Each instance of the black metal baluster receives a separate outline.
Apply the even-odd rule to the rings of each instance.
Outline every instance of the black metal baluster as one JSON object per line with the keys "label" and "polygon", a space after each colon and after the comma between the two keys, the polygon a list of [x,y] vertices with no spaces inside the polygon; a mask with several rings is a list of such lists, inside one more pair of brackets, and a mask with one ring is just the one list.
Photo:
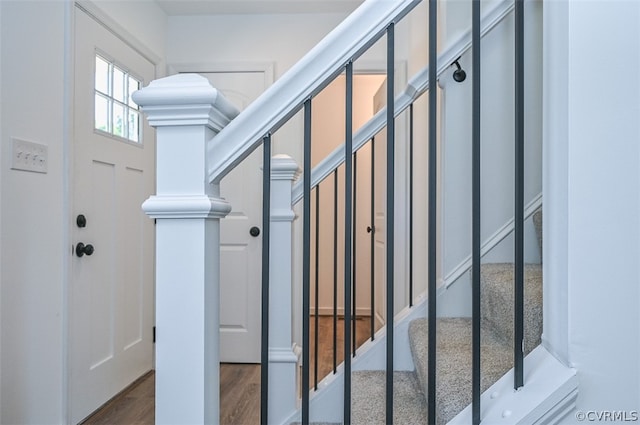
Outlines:
{"label": "black metal baluster", "polygon": [[387,29],[387,133],[387,162],[386,166],[387,180],[386,225],[386,291],[387,295],[386,316],[386,333],[387,337],[386,344],[386,424],[393,424],[393,405],[394,339],[394,246],[395,178],[395,124],[394,117],[395,113],[394,94],[395,69],[394,48],[394,26],[392,22]]}
{"label": "black metal baluster", "polygon": [[309,425],[309,367],[310,353],[309,346],[310,340],[309,336],[310,306],[310,254],[311,200],[310,196],[311,190],[311,99],[307,99],[304,104],[304,124],[303,197],[303,255],[302,322],[303,329],[302,342],[302,360],[303,364],[302,373],[302,425]]}
{"label": "black metal baluster", "polygon": [[356,337],[356,328],[357,312],[356,308],[357,302],[356,290],[357,282],[357,180],[357,152],[354,152],[353,157],[353,175],[354,179],[353,186],[353,219],[352,234],[353,232],[352,241],[353,260],[352,267],[352,356],[355,357],[357,348]]}
{"label": "black metal baluster", "polygon": [[414,185],[414,162],[413,158],[414,148],[414,119],[413,102],[409,108],[409,306],[413,307],[413,258],[414,246],[413,242],[414,234],[413,230],[414,226],[413,219],[414,211],[414,193],[413,189]]}
{"label": "black metal baluster", "polygon": [[428,167],[428,299],[428,373],[427,394],[428,424],[436,424],[436,283],[436,257],[437,251],[436,240],[437,178],[437,131],[437,33],[437,0],[429,0],[429,85],[428,142],[429,146]]}
{"label": "black metal baluster", "polygon": [[370,301],[370,335],[372,342],[375,338],[375,136],[371,140],[371,199],[370,203],[371,207],[370,216],[370,226],[368,230],[371,236],[370,241],[370,294],[371,292]]}
{"label": "black metal baluster", "polygon": [[481,386],[481,359],[480,355],[481,341],[481,302],[480,274],[481,268],[481,188],[480,181],[481,153],[480,149],[481,111],[481,93],[480,78],[481,74],[480,59],[480,0],[473,0],[472,7],[472,103],[472,419],[473,425],[478,425],[481,420],[481,408],[480,404]]}
{"label": "black metal baluster", "polygon": [[315,271],[315,290],[314,333],[314,388],[317,392],[318,386],[318,346],[319,338],[318,334],[319,328],[319,270],[319,223],[320,219],[319,210],[320,196],[319,198],[320,190],[320,185],[318,184],[315,188]]}
{"label": "black metal baluster", "polygon": [[338,276],[337,268],[338,252],[338,172],[337,167],[334,172],[334,214],[333,221],[334,225],[333,242],[334,243],[333,250],[333,318],[333,373],[337,373],[337,318]]}
{"label": "black metal baluster", "polygon": [[515,212],[514,216],[515,226],[514,234],[515,244],[515,256],[514,277],[515,283],[514,296],[515,300],[514,311],[514,388],[518,389],[524,385],[524,373],[523,369],[524,353],[524,322],[523,317],[524,311],[524,5],[523,0],[515,0]]}
{"label": "black metal baluster", "polygon": [[350,308],[351,304],[352,252],[352,232],[351,234],[353,212],[352,211],[352,202],[353,198],[352,191],[353,182],[352,157],[352,141],[353,81],[353,65],[350,61],[346,66],[346,106],[345,143],[345,243],[344,292],[344,410],[344,424],[347,425],[351,423],[351,355],[350,341],[351,325],[351,315]]}
{"label": "black metal baluster", "polygon": [[271,135],[269,134],[263,138],[263,196],[262,219],[262,264],[261,321],[261,413],[261,417],[260,421],[262,425],[268,425],[268,379],[269,359],[268,355],[269,351],[269,300],[270,248],[270,195],[271,173]]}

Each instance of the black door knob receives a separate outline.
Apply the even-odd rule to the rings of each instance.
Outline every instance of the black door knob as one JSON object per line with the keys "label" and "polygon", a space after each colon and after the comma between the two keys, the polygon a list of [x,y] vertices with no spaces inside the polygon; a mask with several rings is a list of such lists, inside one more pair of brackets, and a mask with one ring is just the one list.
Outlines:
{"label": "black door knob", "polygon": [[85,255],[89,256],[93,254],[94,252],[94,247],[90,244],[85,244],[81,242],[80,242],[76,245],[75,250],[75,252],[78,257],[81,257]]}
{"label": "black door knob", "polygon": [[258,227],[254,226],[252,226],[249,232],[251,236],[255,237],[259,236],[260,232],[260,229]]}
{"label": "black door knob", "polygon": [[367,233],[372,233],[374,230],[374,228],[370,226],[366,226],[368,227],[366,229]]}
{"label": "black door knob", "polygon": [[79,228],[83,228],[86,227],[87,221],[86,222],[86,218],[83,214],[79,214],[76,219],[76,223]]}

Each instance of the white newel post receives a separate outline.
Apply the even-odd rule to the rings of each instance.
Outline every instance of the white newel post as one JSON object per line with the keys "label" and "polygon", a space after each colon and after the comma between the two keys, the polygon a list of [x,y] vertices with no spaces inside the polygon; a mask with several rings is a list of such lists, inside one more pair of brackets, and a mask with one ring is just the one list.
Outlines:
{"label": "white newel post", "polygon": [[231,206],[219,196],[219,185],[210,184],[208,178],[207,143],[239,113],[205,78],[194,74],[182,74],[153,81],[149,86],[135,93],[133,98],[146,114],[151,125],[157,129],[157,194],[144,202],[143,209],[156,223],[156,363],[155,424],[217,424],[219,420],[219,289],[220,219],[230,212]]}
{"label": "white newel post", "polygon": [[277,155],[272,158],[271,183],[271,200],[270,281],[269,366],[269,424],[281,424],[297,410],[297,358],[292,346],[292,266],[293,258],[292,245],[294,213],[292,209],[292,186],[300,171],[296,162],[288,155]]}

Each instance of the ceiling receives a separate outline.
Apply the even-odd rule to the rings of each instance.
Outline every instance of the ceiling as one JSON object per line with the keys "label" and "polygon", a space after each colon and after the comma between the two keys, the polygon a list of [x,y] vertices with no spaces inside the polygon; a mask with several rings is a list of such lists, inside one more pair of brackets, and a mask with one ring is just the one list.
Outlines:
{"label": "ceiling", "polygon": [[350,13],[363,1],[361,0],[246,0],[155,0],[168,16],[189,15],[243,14],[269,14],[292,13]]}

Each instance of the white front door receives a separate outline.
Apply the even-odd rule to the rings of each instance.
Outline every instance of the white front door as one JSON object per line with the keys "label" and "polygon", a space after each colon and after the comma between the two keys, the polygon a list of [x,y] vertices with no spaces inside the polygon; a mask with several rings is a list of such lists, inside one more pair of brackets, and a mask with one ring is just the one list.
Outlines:
{"label": "white front door", "polygon": [[[258,148],[245,160],[221,181],[220,194],[233,206],[230,214],[222,220],[220,241],[221,245],[220,342],[220,362],[260,363],[261,307],[261,272],[262,174],[262,149]],[[270,82],[270,73],[264,69],[253,69],[249,66],[228,70],[217,68],[215,72],[202,67],[199,73],[208,79],[214,87],[222,92],[229,101],[242,110],[262,93]]]}
{"label": "white front door", "polygon": [[153,282],[154,234],[153,221],[144,215],[140,205],[154,192],[155,134],[129,99],[129,93],[149,83],[155,76],[155,66],[121,39],[77,7],[75,11],[74,116],[70,185],[71,189],[72,259],[70,282],[70,415],[72,423],[77,423],[153,367]]}

